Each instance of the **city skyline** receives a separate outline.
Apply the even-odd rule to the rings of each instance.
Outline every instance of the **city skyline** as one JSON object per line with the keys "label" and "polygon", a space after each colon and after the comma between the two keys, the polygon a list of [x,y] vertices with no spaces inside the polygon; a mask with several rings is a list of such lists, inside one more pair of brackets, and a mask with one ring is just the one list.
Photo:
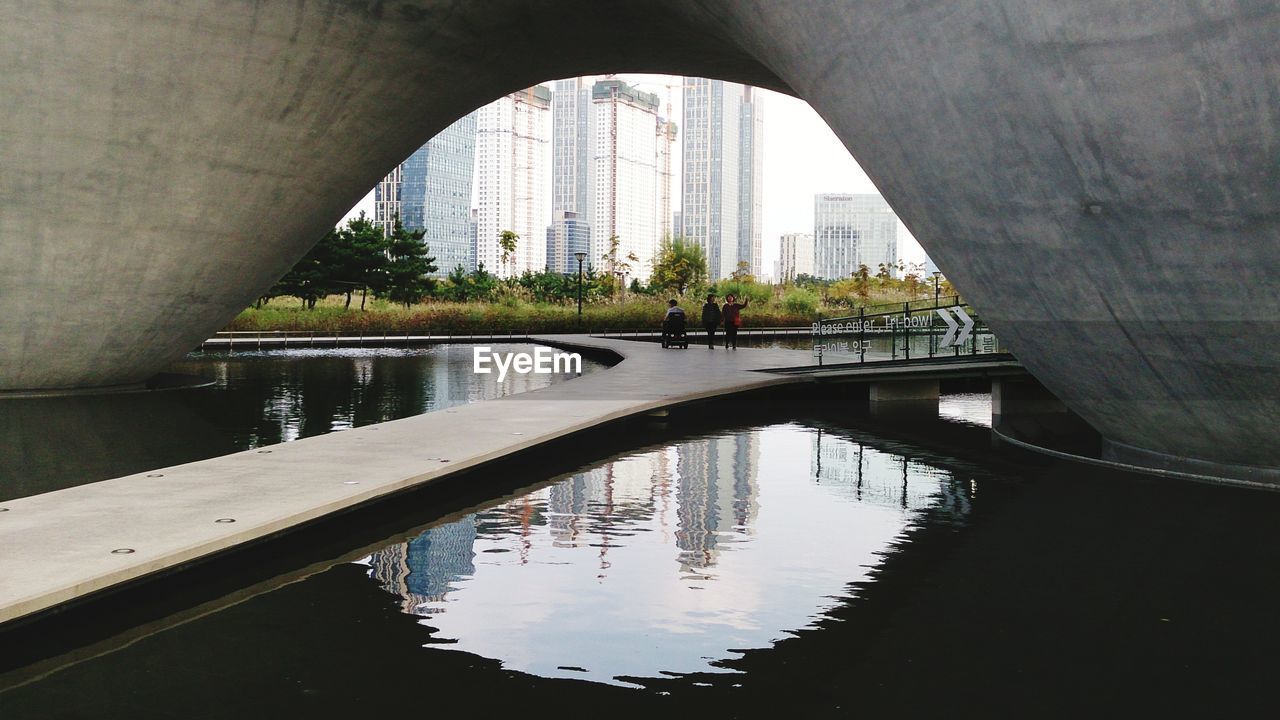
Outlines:
{"label": "city skyline", "polygon": [[[809,104],[792,96],[757,88],[768,106],[763,120],[764,134],[761,181],[763,192],[760,272],[772,276],[772,264],[779,258],[781,236],[790,233],[812,233],[814,226],[814,195],[840,193],[854,194],[878,193],[877,188],[825,122]],[[681,118],[683,78],[653,74],[618,74],[614,76],[642,90],[656,94],[662,103],[660,115],[669,118]],[[898,257],[908,265],[926,262],[926,253],[899,219],[898,224]],[[678,217],[682,209],[682,179],[677,171],[672,173],[672,214]],[[372,191],[348,212],[343,221],[362,211],[373,217],[374,195]],[[680,168],[682,161],[682,136],[685,130],[681,127],[673,148],[673,168]],[[535,236],[535,242],[542,244],[554,217],[549,212],[543,227]],[[587,95],[595,78],[605,76],[591,76],[582,85]],[[553,80],[542,84],[549,87],[557,81]],[[578,78],[569,78],[561,82],[573,82]],[[547,169],[547,183],[552,180]]]}

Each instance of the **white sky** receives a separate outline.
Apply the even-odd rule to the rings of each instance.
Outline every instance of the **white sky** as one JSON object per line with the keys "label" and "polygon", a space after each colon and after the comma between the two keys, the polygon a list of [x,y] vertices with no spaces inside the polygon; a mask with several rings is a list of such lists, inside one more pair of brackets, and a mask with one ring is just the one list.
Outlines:
{"label": "white sky", "polygon": [[[764,175],[762,271],[767,275],[772,273],[773,262],[778,259],[780,235],[793,232],[813,232],[813,195],[821,193],[876,193],[876,188],[821,117],[805,101],[770,91],[764,91]],[[620,74],[618,77],[660,97],[664,116],[669,105],[672,118],[679,124],[681,120],[681,78],[677,76]],[[898,237],[900,259],[908,263],[924,263],[925,253],[900,221]],[[362,210],[373,216],[373,192],[348,213],[348,217]],[[680,209],[679,176],[677,172],[673,182],[673,209]]]}

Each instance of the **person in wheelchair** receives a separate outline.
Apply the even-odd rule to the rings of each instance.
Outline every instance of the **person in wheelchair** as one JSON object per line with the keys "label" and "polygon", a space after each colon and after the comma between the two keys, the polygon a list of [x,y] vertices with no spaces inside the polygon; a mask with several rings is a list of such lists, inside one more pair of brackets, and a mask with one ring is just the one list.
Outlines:
{"label": "person in wheelchair", "polygon": [[678,306],[677,300],[671,298],[668,302],[668,308],[664,317],[662,327],[662,348],[678,347],[688,349],[688,342],[686,334],[686,315],[683,309]]}

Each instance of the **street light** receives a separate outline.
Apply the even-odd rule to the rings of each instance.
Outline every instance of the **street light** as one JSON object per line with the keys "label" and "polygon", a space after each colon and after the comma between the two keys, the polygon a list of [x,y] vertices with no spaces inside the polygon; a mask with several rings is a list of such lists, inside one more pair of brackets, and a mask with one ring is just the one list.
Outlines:
{"label": "street light", "polygon": [[588,253],[580,251],[573,253],[578,263],[578,291],[577,295],[578,309],[578,324],[581,325],[582,309],[582,265]]}
{"label": "street light", "polygon": [[935,287],[935,307],[937,307],[939,303],[940,274],[941,275],[940,271],[935,270],[931,273],[934,277]]}

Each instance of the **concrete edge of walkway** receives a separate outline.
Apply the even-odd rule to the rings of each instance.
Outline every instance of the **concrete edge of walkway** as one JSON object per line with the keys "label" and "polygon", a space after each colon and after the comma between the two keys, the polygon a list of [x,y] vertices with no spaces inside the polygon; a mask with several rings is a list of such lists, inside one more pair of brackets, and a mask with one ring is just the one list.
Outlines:
{"label": "concrete edge of walkway", "polygon": [[[238,520],[252,512],[209,509],[207,517],[237,517],[237,522],[201,532],[194,540],[181,539],[162,549],[111,555],[111,549],[130,546],[111,542],[98,543],[92,562],[80,554],[68,560],[86,566],[79,572],[61,573],[69,577],[31,589],[16,586],[23,578],[0,571],[0,600],[0,630],[11,624],[128,584],[132,584],[297,529],[324,517],[374,503],[403,492],[474,469],[498,459],[608,423],[670,407],[805,380],[801,378],[754,372],[754,368],[732,374],[732,381],[662,397],[617,401],[580,419],[508,440],[500,445],[454,459],[445,466],[417,467],[393,479],[351,488],[300,508],[246,523]],[[179,476],[193,469],[228,471],[228,483],[235,483],[247,474],[278,472],[289,455],[318,453],[396,425],[451,422],[443,417],[512,402],[565,402],[547,391],[586,382],[586,377],[533,391],[359,428],[270,446],[272,455],[263,457],[260,450],[250,450],[6,502],[7,511],[0,516],[0,533],[5,549],[0,565],[17,557],[31,557],[40,550],[39,543],[50,537],[69,542],[90,542],[93,528],[77,524],[113,508],[138,513],[175,511],[190,514],[191,508],[170,501],[149,509],[133,507],[132,502],[150,495],[143,486],[151,485],[156,497],[186,490],[193,504],[213,502],[200,496],[195,484],[177,485],[170,479],[161,484],[147,479],[159,476]],[[585,337],[535,336],[532,341],[565,349],[611,354],[619,359],[618,364],[599,373],[627,373],[635,369],[637,357],[646,353],[629,341]],[[29,506],[61,506],[71,511],[54,515],[43,526],[38,522],[5,534],[3,524],[18,521]],[[24,530],[41,540],[22,543]],[[58,569],[46,559],[42,567]],[[265,458],[275,467],[262,468]],[[625,350],[631,344],[639,353]]]}

